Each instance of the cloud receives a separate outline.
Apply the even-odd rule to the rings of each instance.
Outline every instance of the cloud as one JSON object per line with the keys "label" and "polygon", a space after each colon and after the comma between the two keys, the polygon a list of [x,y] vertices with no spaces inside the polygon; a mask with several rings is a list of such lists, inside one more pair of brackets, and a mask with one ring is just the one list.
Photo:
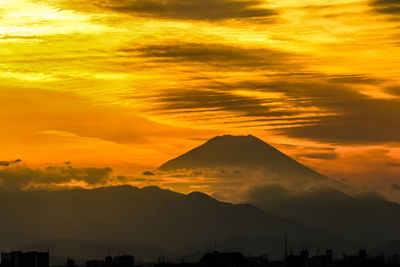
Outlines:
{"label": "cloud", "polygon": [[341,144],[371,144],[400,142],[398,117],[400,116],[400,99],[395,95],[383,98],[365,93],[362,88],[383,88],[381,79],[361,75],[357,76],[339,75],[326,75],[308,72],[310,73],[283,73],[276,75],[265,75],[265,78],[256,76],[252,79],[235,82],[223,82],[215,80],[204,81],[189,88],[164,91],[157,91],[157,95],[149,96],[155,110],[160,110],[174,114],[184,113],[203,114],[213,114],[207,117],[211,122],[216,118],[220,119],[217,112],[226,112],[224,123],[231,123],[239,127],[251,127],[261,129],[274,129],[277,133],[296,138],[304,138],[322,142]]}
{"label": "cloud", "polygon": [[237,46],[213,43],[191,43],[179,42],[175,43],[158,45],[150,45],[133,49],[129,48],[121,49],[122,52],[135,53],[139,53],[141,57],[151,58],[155,61],[167,62],[196,63],[204,63],[219,68],[226,68],[232,71],[232,68],[256,68],[259,70],[269,69],[282,70],[287,69],[288,64],[294,67],[294,61],[298,59],[296,55],[272,49],[258,48],[243,48]]}
{"label": "cloud", "polygon": [[180,90],[164,92],[164,95],[155,95],[151,98],[154,103],[159,104],[161,109],[165,112],[166,111],[177,113],[183,112],[212,111],[227,111],[234,112],[243,116],[278,116],[293,115],[294,113],[289,110],[274,111],[265,105],[269,101],[267,100],[259,99],[248,96],[242,96],[226,91],[207,89],[189,89],[180,91]]}
{"label": "cloud", "polygon": [[21,159],[15,159],[17,160],[5,161],[0,161],[0,168],[1,166],[5,167],[4,166],[6,167],[11,165],[14,164],[18,163],[22,161]]}
{"label": "cloud", "polygon": [[390,15],[399,15],[400,13],[400,2],[396,0],[373,0],[370,4],[370,5],[375,8],[373,9],[377,12]]}
{"label": "cloud", "polygon": [[[362,90],[358,91],[357,88],[374,85],[374,83],[379,83],[379,79],[366,79],[362,75],[363,79],[350,79],[346,76],[342,77],[340,75],[322,76],[307,75],[301,79],[297,79],[293,81],[287,81],[280,79],[273,82],[257,82],[253,81],[238,83],[233,86],[247,89],[268,92],[279,92],[284,94],[289,99],[297,99],[296,107],[303,108],[315,107],[321,110],[330,111],[331,114],[320,118],[315,123],[303,125],[295,125],[281,129],[281,133],[298,138],[307,138],[324,142],[362,144],[400,142],[400,136],[396,133],[400,131],[400,125],[398,121],[400,106],[400,101],[397,97],[391,98],[377,98],[364,94]],[[339,77],[341,82],[335,82]],[[302,113],[301,108],[299,113]]]}
{"label": "cloud", "polygon": [[390,188],[393,190],[397,190],[395,191],[400,190],[400,185],[398,184],[391,184]]}
{"label": "cloud", "polygon": [[[237,127],[273,130],[277,133],[296,138],[305,138],[322,142],[341,144],[370,144],[400,142],[400,125],[397,121],[400,109],[400,101],[397,86],[386,87],[388,80],[367,74],[325,74],[312,71],[307,68],[304,56],[271,49],[256,49],[210,43],[208,44],[179,42],[160,45],[154,45],[122,50],[128,53],[138,53],[149,61],[167,65],[170,70],[179,70],[175,75],[187,77],[187,72],[175,67],[180,64],[186,67],[190,64],[200,64],[214,69],[200,68],[190,78],[190,82],[184,81],[174,88],[160,88],[147,95],[149,106],[148,111],[164,115],[175,115],[213,122],[213,120]],[[235,75],[235,71],[244,71],[246,75]],[[194,113],[203,115],[194,117]],[[324,155],[331,158],[335,155]],[[213,70],[215,75],[209,75]]]}
{"label": "cloud", "polygon": [[247,168],[241,167],[223,167],[207,168],[185,169],[164,172],[160,171],[155,172],[156,184],[161,187],[173,189],[183,193],[200,190],[221,200],[226,201],[240,202],[247,201],[248,192],[255,188],[263,188],[267,186],[279,184],[286,187],[302,191],[306,191],[315,188],[335,187],[336,188],[345,188],[345,185],[332,179],[315,179],[305,176],[293,174],[284,174],[272,171],[264,166]]}
{"label": "cloud", "polygon": [[311,159],[318,159],[329,160],[333,160],[337,158],[338,154],[336,153],[309,153],[305,154],[301,154],[297,156],[302,157],[303,157]]}
{"label": "cloud", "polygon": [[144,175],[147,176],[154,176],[154,173],[150,171],[145,171],[141,173]]}
{"label": "cloud", "polygon": [[[397,121],[399,115],[400,103],[398,100],[379,99],[372,99],[361,95],[357,96],[349,91],[347,99],[340,100],[337,98],[337,103],[322,102],[325,100],[323,97],[319,100],[321,104],[330,109],[339,113],[339,114],[322,120],[315,124],[289,128],[284,129],[281,131],[293,137],[298,137],[311,139],[326,142],[352,144],[372,144],[396,142],[400,142],[400,136],[395,133],[400,131],[400,126]],[[352,95],[356,97],[351,101]]]}
{"label": "cloud", "polygon": [[260,0],[191,0],[187,1],[183,0],[166,0],[162,1],[156,0],[124,0],[120,1],[106,0],[100,0],[98,1],[92,1],[92,5],[110,10],[137,15],[174,19],[179,20],[215,20],[232,19],[249,18],[270,17],[276,15],[275,11],[261,6],[261,4],[265,4],[265,2]]}
{"label": "cloud", "polygon": [[24,166],[10,166],[7,168],[0,169],[0,190],[13,191],[24,189],[45,188],[57,186],[63,188],[64,184],[66,188],[70,183],[80,184],[85,184],[88,186],[95,186],[104,185],[118,178],[111,175],[113,169],[109,168],[74,168],[68,165],[68,166],[40,168],[35,169]]}

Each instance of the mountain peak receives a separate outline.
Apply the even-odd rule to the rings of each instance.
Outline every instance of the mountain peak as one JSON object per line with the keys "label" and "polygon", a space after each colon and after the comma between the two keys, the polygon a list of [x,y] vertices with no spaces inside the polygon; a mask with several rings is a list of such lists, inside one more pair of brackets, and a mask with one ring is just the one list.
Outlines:
{"label": "mountain peak", "polygon": [[217,141],[221,142],[226,141],[238,141],[240,140],[245,141],[243,140],[252,141],[261,141],[260,139],[254,136],[249,134],[250,135],[228,135],[216,136],[210,139],[208,142],[213,142]]}
{"label": "mountain peak", "polygon": [[169,161],[160,166],[158,170],[167,171],[171,171],[181,169],[198,169],[205,168],[228,167],[257,169],[261,168],[271,173],[288,176],[295,176],[319,178],[325,178],[324,176],[312,170],[296,161],[253,135],[243,135],[239,136],[229,135],[217,136],[209,140],[205,143],[176,158]]}

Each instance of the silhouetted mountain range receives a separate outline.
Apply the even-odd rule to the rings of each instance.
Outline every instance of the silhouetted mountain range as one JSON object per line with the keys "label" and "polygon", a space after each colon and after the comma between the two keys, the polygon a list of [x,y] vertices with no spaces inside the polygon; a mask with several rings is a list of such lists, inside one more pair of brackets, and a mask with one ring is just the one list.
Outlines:
{"label": "silhouetted mountain range", "polygon": [[[400,236],[400,205],[390,202],[379,196],[371,194],[358,195],[352,196],[336,189],[323,189],[297,194],[293,194],[289,192],[282,192],[273,196],[267,195],[270,190],[260,189],[251,194],[249,201],[269,212],[304,223],[318,229],[322,229],[348,239],[363,246],[367,246],[371,247],[388,242],[393,239]],[[276,187],[272,189],[276,191]]]}
{"label": "silhouetted mountain range", "polygon": [[[88,257],[97,249],[106,246],[117,248],[127,252],[134,251],[141,251],[147,259],[161,253],[176,257],[186,255],[194,251],[203,252],[212,249],[215,240],[219,245],[219,249],[235,250],[258,254],[269,253],[273,258],[282,258],[284,244],[283,239],[284,233],[288,233],[290,244],[296,248],[301,244],[307,244],[310,249],[334,248],[337,252],[360,246],[372,247],[400,238],[400,206],[375,195],[352,195],[333,188],[318,189],[300,190],[294,186],[286,183],[278,184],[267,184],[263,183],[248,192],[248,201],[255,205],[233,204],[219,201],[203,193],[195,192],[186,195],[152,186],[141,189],[129,186],[110,187],[87,190],[83,189],[62,191],[0,192],[0,229],[5,229],[0,235],[0,248],[7,249],[23,244],[48,244],[66,251],[69,250],[53,240],[71,240],[82,252],[82,257]],[[214,138],[197,148],[162,165],[159,169],[166,172],[170,171],[209,168],[229,168],[262,169],[266,175],[273,173],[284,180],[305,181],[328,181],[327,185],[332,186],[332,180],[306,167],[253,136],[223,136]],[[57,254],[65,258],[65,252]]]}
{"label": "silhouetted mountain range", "polygon": [[263,169],[267,173],[274,174],[284,178],[289,178],[293,179],[297,178],[318,179],[326,179],[326,177],[294,160],[263,141],[251,135],[245,136],[237,136],[225,135],[215,137],[211,139],[204,144],[180,156],[165,163],[159,167],[159,170],[166,171],[172,171],[182,169],[195,169],[206,168],[227,167],[259,169]]}
{"label": "silhouetted mountain range", "polygon": [[[325,232],[316,230],[288,219],[284,219],[265,212],[251,205],[237,205],[220,202],[202,193],[197,192],[185,195],[154,187],[149,187],[141,189],[127,186],[86,190],[73,190],[53,192],[47,191],[25,192],[10,194],[0,193],[0,206],[1,212],[0,229],[8,229],[2,232],[0,242],[3,249],[9,248],[16,244],[30,244],[35,241],[58,239],[84,240],[91,243],[122,247],[154,247],[167,250],[177,255],[183,255],[198,250],[211,249],[215,240],[222,246],[228,248],[239,246],[241,250],[248,251],[246,245],[251,243],[253,251],[269,252],[272,256],[281,257],[283,252],[283,235],[287,232],[293,244],[308,243],[312,246],[323,248],[329,246],[343,248],[348,245],[345,241]],[[259,240],[253,244],[247,240]]]}
{"label": "silhouetted mountain range", "polygon": [[[223,167],[230,168],[238,167],[250,170],[261,168],[265,170],[265,179],[259,179],[267,183],[257,185],[249,192],[248,201],[270,213],[295,220],[317,229],[321,229],[343,237],[355,243],[366,246],[375,246],[396,238],[400,238],[400,205],[388,201],[376,195],[351,195],[342,191],[346,187],[346,192],[350,192],[349,188],[324,176],[292,159],[261,140],[253,136],[232,136],[226,135],[213,138],[204,144],[182,155],[163,164],[159,169],[164,171],[168,171]],[[269,173],[274,173],[278,179],[273,180],[273,184],[267,184]],[[300,189],[303,181],[318,181],[318,184],[308,184]],[[288,185],[287,181],[299,181]]]}

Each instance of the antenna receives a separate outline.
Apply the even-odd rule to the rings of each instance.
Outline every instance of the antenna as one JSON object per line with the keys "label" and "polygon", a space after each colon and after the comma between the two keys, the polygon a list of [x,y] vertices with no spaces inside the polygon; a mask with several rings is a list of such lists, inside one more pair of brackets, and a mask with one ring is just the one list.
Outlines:
{"label": "antenna", "polygon": [[288,245],[287,242],[287,233],[285,233],[285,257],[286,257],[288,253],[287,246]]}

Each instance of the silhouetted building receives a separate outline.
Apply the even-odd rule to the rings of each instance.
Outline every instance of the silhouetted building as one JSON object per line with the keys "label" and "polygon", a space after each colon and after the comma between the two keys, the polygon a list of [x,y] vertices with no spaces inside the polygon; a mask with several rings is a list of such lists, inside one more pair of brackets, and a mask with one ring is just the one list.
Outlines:
{"label": "silhouetted building", "polygon": [[109,256],[105,257],[105,260],[91,260],[86,262],[86,267],[134,267],[134,257],[130,255],[125,255],[121,256],[117,256],[113,257]]}
{"label": "silhouetted building", "polygon": [[75,261],[72,259],[68,258],[67,261],[66,267],[75,267]]}
{"label": "silhouetted building", "polygon": [[4,267],[49,267],[49,252],[44,252],[30,251],[26,252],[18,251],[11,251],[13,252],[9,252],[1,253],[1,266]]}
{"label": "silhouetted building", "polygon": [[269,256],[267,254],[256,257],[247,257],[247,266],[250,267],[265,267],[269,265]]}
{"label": "silhouetted building", "polygon": [[308,267],[309,265],[309,253],[306,247],[303,247],[303,248],[299,255],[294,255],[292,250],[290,253],[290,254],[285,256],[285,266],[288,267]]}
{"label": "silhouetted building", "polygon": [[129,255],[128,255],[125,255],[121,256],[116,256],[113,258],[110,256],[106,257],[105,260],[105,266],[108,267],[134,267],[134,262],[135,264],[134,257]]}
{"label": "silhouetted building", "polygon": [[310,258],[309,261],[309,266],[312,267],[325,267],[332,266],[333,262],[333,251],[331,250],[326,250],[326,254],[324,255],[316,255]]}
{"label": "silhouetted building", "polygon": [[86,261],[86,267],[105,267],[105,261],[101,260],[88,260],[90,261]]}
{"label": "silhouetted building", "polygon": [[199,267],[243,267],[247,266],[248,261],[245,256],[241,253],[238,252],[222,253],[216,251],[211,253],[206,253],[202,258],[199,263]]}
{"label": "silhouetted building", "polygon": [[387,261],[389,265],[394,265],[392,266],[399,265],[400,265],[400,254],[396,254],[388,256]]}
{"label": "silhouetted building", "polygon": [[390,262],[386,262],[384,254],[379,255],[375,257],[373,257],[367,254],[368,253],[364,250],[360,250],[358,254],[356,255],[344,255],[342,260],[336,265],[334,266],[345,267],[372,267],[393,266],[397,266],[395,265],[391,265],[391,263]]}

